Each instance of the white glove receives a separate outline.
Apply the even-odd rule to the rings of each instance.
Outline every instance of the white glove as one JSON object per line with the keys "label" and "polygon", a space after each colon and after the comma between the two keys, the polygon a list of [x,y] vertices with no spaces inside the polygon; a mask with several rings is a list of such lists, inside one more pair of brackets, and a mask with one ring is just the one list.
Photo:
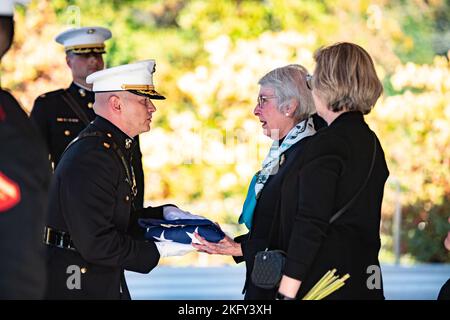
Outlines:
{"label": "white glove", "polygon": [[188,219],[205,219],[205,217],[200,216],[191,214],[190,212],[184,211],[176,207],[172,206],[165,206],[163,209],[163,215],[165,220],[169,220]]}
{"label": "white glove", "polygon": [[195,250],[190,244],[185,244],[174,242],[168,241],[164,241],[162,242],[154,242],[160,254],[160,257],[179,256],[181,256]]}

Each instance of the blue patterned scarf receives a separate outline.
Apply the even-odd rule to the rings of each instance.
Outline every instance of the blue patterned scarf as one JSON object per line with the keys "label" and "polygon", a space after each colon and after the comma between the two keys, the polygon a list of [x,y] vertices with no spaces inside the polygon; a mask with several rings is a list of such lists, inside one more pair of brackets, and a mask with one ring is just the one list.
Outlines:
{"label": "blue patterned scarf", "polygon": [[250,230],[253,216],[257,201],[265,184],[271,175],[275,175],[278,171],[280,163],[280,156],[293,145],[302,139],[306,137],[314,135],[316,131],[314,125],[312,117],[310,117],[300,122],[291,129],[281,144],[279,145],[278,141],[274,141],[267,155],[262,164],[262,169],[255,174],[251,181],[239,220],[240,224],[245,223],[246,227]]}

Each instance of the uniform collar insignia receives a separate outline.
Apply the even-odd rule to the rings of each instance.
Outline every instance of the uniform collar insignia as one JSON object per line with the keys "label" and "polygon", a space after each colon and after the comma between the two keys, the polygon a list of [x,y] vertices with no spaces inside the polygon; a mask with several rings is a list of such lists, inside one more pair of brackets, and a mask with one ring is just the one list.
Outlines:
{"label": "uniform collar insignia", "polygon": [[86,92],[85,89],[81,88],[80,87],[78,91],[81,96],[81,97],[85,97],[86,96]]}
{"label": "uniform collar insignia", "polygon": [[130,148],[132,144],[133,140],[129,138],[126,138],[125,141],[125,147],[127,150],[130,149]]}

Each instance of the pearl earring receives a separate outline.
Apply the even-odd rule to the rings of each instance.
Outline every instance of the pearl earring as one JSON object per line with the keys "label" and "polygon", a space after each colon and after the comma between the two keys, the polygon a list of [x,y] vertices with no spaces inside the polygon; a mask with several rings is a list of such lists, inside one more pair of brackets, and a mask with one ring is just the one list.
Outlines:
{"label": "pearl earring", "polygon": [[289,116],[289,113],[284,114],[287,116]]}

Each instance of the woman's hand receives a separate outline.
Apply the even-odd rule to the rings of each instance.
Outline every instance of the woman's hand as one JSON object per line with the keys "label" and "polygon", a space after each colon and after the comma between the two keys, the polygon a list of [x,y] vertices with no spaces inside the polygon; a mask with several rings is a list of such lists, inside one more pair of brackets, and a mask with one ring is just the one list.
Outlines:
{"label": "woman's hand", "polygon": [[287,276],[285,275],[284,274],[280,283],[280,286],[278,291],[285,296],[292,299],[295,299],[297,293],[301,285],[301,281]]}
{"label": "woman's hand", "polygon": [[210,254],[216,254],[234,256],[242,256],[241,244],[236,242],[226,235],[221,241],[217,243],[209,242],[202,237],[198,233],[194,233],[196,238],[200,243],[199,244],[192,242],[192,246],[198,250],[198,251],[203,252]]}

